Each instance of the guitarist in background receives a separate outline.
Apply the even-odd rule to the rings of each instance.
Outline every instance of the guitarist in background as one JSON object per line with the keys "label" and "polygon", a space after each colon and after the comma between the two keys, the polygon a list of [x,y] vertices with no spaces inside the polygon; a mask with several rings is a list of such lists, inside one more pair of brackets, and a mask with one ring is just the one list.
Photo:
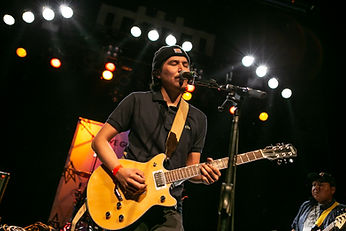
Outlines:
{"label": "guitarist in background", "polygon": [[[137,169],[122,167],[116,155],[108,142],[118,133],[129,130],[129,143],[126,158],[140,162],[147,162],[159,153],[165,153],[165,143],[182,96],[187,84],[187,80],[181,79],[179,73],[183,71],[190,71],[190,59],[187,53],[178,45],[161,47],[154,55],[152,66],[152,76],[151,91],[145,92],[136,92],[129,95],[117,106],[92,142],[92,147],[106,167],[111,171],[126,193],[134,194],[143,193],[146,189],[146,180],[143,172]],[[207,122],[205,114],[189,104],[189,110],[183,131],[179,143],[169,159],[165,160],[165,168],[169,170],[200,163],[200,158],[206,136]],[[182,219],[182,197],[183,185],[181,184],[171,189],[171,195],[177,199],[178,205],[171,208],[155,207],[150,210],[129,228],[129,230],[166,230],[183,230]],[[195,183],[211,184],[218,180],[221,174],[219,170],[211,165],[212,158],[207,158],[207,163],[200,166],[201,175],[189,180]]]}
{"label": "guitarist in background", "polygon": [[[292,231],[301,231],[322,230],[334,221],[337,216],[345,212],[346,212],[346,205],[341,204],[337,202],[334,198],[334,194],[336,190],[336,184],[335,180],[333,176],[324,172],[319,173],[311,173],[307,176],[312,185],[311,191],[312,197],[310,200],[304,202],[300,207],[298,213],[295,218],[291,226]],[[345,224],[342,230],[346,228]]]}

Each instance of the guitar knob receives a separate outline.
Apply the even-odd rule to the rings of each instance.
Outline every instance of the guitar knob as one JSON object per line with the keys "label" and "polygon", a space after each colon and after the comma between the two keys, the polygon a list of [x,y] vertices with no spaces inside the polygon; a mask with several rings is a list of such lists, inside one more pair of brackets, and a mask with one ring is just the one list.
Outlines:
{"label": "guitar knob", "polygon": [[121,202],[117,202],[117,210],[121,209],[122,205]]}
{"label": "guitar knob", "polygon": [[110,219],[111,215],[111,214],[108,210],[105,215],[106,217],[106,219]]}
{"label": "guitar knob", "polygon": [[123,215],[119,215],[119,222],[122,222],[124,220],[124,216]]}
{"label": "guitar knob", "polygon": [[162,195],[160,198],[161,203],[163,203],[165,200],[166,199],[165,196]]}

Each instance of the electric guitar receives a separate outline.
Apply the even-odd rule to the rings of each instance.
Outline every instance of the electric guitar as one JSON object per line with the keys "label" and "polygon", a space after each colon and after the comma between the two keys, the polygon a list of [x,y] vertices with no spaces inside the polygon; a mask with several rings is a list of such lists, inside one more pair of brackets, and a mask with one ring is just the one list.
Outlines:
{"label": "electric guitar", "polygon": [[[168,207],[175,206],[177,203],[176,199],[171,196],[169,192],[170,188],[200,174],[200,164],[192,165],[172,170],[166,170],[163,165],[165,158],[165,154],[158,154],[150,160],[144,163],[123,159],[120,160],[121,165],[126,168],[136,168],[144,172],[147,186],[146,191],[139,195],[129,195],[121,189],[112,174],[105,166],[101,165],[92,173],[87,186],[87,207],[91,217],[97,225],[104,229],[111,230],[118,230],[126,227],[134,223],[152,207],[156,205]],[[263,149],[236,155],[234,163],[238,165],[262,159],[285,161],[290,160],[297,155],[296,149],[290,144],[279,144],[275,146],[269,146]],[[211,164],[220,170],[228,167],[228,157],[216,160],[214,160]]]}
{"label": "electric guitar", "polygon": [[330,231],[334,229],[336,227],[339,229],[337,230],[341,230],[341,228],[345,225],[346,221],[346,213],[344,213],[336,217],[334,221],[328,225],[325,229],[322,230],[325,231]]}

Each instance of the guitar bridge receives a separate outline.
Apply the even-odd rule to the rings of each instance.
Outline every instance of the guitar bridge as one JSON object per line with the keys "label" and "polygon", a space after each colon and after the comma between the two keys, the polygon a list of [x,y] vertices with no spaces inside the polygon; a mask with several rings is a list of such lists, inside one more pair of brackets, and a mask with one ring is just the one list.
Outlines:
{"label": "guitar bridge", "polygon": [[157,190],[161,189],[166,187],[166,182],[164,172],[161,170],[157,171],[154,171],[153,174],[154,179],[155,183],[155,186]]}

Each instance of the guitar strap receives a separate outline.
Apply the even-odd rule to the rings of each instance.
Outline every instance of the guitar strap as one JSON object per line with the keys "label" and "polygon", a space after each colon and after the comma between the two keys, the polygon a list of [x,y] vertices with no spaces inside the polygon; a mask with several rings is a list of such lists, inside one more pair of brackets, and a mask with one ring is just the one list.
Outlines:
{"label": "guitar strap", "polygon": [[189,104],[182,98],[181,98],[178,110],[177,111],[170,131],[168,134],[166,142],[166,148],[165,153],[168,159],[171,157],[173,152],[175,151],[180,139],[185,123],[189,109]]}
{"label": "guitar strap", "polygon": [[337,206],[339,205],[339,203],[335,201],[332,206],[331,205],[328,209],[324,210],[317,220],[315,224],[318,227],[320,227],[323,222],[327,216],[332,210],[333,209]]}

